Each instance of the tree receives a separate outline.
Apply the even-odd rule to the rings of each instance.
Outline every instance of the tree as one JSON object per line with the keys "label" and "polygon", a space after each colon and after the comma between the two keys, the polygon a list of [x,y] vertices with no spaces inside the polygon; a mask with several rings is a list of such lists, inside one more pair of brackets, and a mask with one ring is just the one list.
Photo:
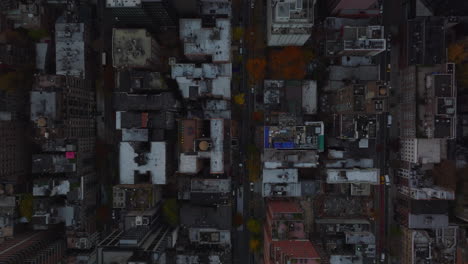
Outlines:
{"label": "tree", "polygon": [[36,28],[38,29],[31,29],[27,31],[27,34],[29,38],[36,42],[48,36],[49,36],[49,32],[45,29],[41,28]]}
{"label": "tree", "polygon": [[247,221],[247,228],[251,233],[256,235],[261,233],[261,224],[258,220],[251,218]]}
{"label": "tree", "polygon": [[163,214],[164,218],[168,224],[174,227],[176,227],[179,223],[179,210],[177,200],[174,198],[170,199],[168,199],[163,202]]}
{"label": "tree", "polygon": [[234,96],[234,102],[238,105],[244,105],[245,103],[245,94],[243,93],[241,93]]}
{"label": "tree", "polygon": [[270,71],[272,78],[289,80],[294,79],[303,79],[306,73],[306,69],[307,63],[315,57],[312,51],[304,48],[293,46],[289,46],[278,50],[272,50],[270,53]]}
{"label": "tree", "polygon": [[464,63],[462,64],[458,64],[457,67],[457,72],[456,77],[457,75],[457,81],[460,87],[460,88],[464,89],[468,88],[468,63]]}
{"label": "tree", "polygon": [[248,59],[246,67],[248,72],[250,81],[255,83],[263,80],[265,76],[266,67],[266,63],[265,59],[257,58],[255,59]]}
{"label": "tree", "polygon": [[460,42],[456,42],[449,45],[448,50],[448,61],[451,62],[458,64],[464,61],[468,58],[468,54],[466,51],[467,46],[467,42],[466,41],[462,41]]}
{"label": "tree", "polygon": [[29,193],[27,194],[25,194],[21,195],[19,205],[19,212],[21,217],[25,217],[29,222],[31,220],[33,212],[33,195]]}
{"label": "tree", "polygon": [[260,249],[260,240],[256,238],[251,238],[249,241],[249,248],[251,252],[258,252]]}
{"label": "tree", "polygon": [[236,228],[242,225],[243,223],[243,218],[242,214],[238,213],[236,213],[233,217],[233,224],[235,228],[236,226]]}
{"label": "tree", "polygon": [[233,40],[236,41],[240,40],[243,37],[244,33],[244,29],[241,27],[235,27],[233,30]]}
{"label": "tree", "polygon": [[0,75],[0,90],[11,92],[21,88],[21,84],[24,79],[21,73],[16,71],[11,71],[13,72],[8,72],[4,74]]}

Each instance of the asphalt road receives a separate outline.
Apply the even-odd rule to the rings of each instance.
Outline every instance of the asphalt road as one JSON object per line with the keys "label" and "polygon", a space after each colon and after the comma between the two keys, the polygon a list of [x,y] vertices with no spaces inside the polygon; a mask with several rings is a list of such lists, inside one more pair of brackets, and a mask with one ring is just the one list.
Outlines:
{"label": "asphalt road", "polygon": [[[399,82],[399,73],[400,45],[399,40],[402,39],[399,35],[399,30],[404,22],[404,13],[401,0],[383,0],[383,7],[382,24],[384,27],[385,35],[391,34],[392,37],[390,43],[391,48],[382,54],[380,59],[381,65],[381,79],[387,81],[391,88],[389,99],[389,113],[392,117],[392,125],[387,128],[387,116],[380,118],[380,122],[384,122],[385,128],[382,130],[383,136],[379,137],[384,148],[378,155],[378,167],[381,171],[381,175],[389,174],[391,186],[381,185],[379,187],[378,203],[380,215],[379,229],[376,235],[378,246],[378,259],[381,253],[385,253],[387,257],[384,263],[390,263],[388,257],[387,249],[385,245],[388,245],[388,230],[393,221],[393,203],[396,187],[393,185],[394,181],[392,178],[393,174],[389,169],[389,160],[396,157],[396,153],[393,153],[387,149],[389,140],[399,138],[399,130],[397,126],[399,115],[398,108]],[[388,65],[390,65],[390,70],[388,70]]]}

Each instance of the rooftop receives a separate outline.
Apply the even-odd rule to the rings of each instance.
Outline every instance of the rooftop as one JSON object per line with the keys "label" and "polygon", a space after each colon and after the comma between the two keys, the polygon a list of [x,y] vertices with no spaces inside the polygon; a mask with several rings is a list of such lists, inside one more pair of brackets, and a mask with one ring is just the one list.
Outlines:
{"label": "rooftop", "polygon": [[289,241],[273,241],[272,246],[275,250],[277,255],[276,259],[280,259],[280,256],[286,256],[290,259],[311,259],[320,260],[320,256],[310,241],[301,241],[293,240]]}
{"label": "rooftop", "polygon": [[372,169],[367,169],[326,169],[327,176],[327,180],[326,180],[328,184],[353,183],[367,183],[375,185],[379,184],[380,181],[379,176],[379,169]]}
{"label": "rooftop", "polygon": [[275,200],[269,200],[267,204],[267,207],[269,211],[273,214],[294,213],[302,213],[303,211],[302,209],[297,202],[293,201]]}
{"label": "rooftop", "polygon": [[147,31],[146,29],[121,29],[113,28],[112,43],[112,47],[113,67],[133,67],[140,68],[149,67],[155,54],[153,54],[155,41]]}
{"label": "rooftop", "polygon": [[166,184],[167,171],[166,142],[120,142],[120,163],[120,183],[123,184],[147,183],[158,184]]}
{"label": "rooftop", "polygon": [[60,154],[34,154],[32,157],[32,173],[36,173],[40,174],[45,173],[67,173],[76,171],[76,160],[68,158],[65,153]]}
{"label": "rooftop", "polygon": [[232,209],[230,205],[221,205],[217,207],[211,206],[199,206],[191,204],[183,204],[180,209],[181,226],[191,228],[202,227],[209,227],[221,229],[231,229],[232,215]]}
{"label": "rooftop", "polygon": [[318,163],[318,153],[314,150],[284,150],[268,149],[264,149],[263,156],[264,168],[268,169],[291,168],[304,168],[317,167]]}
{"label": "rooftop", "polygon": [[177,109],[181,106],[173,94],[173,93],[168,92],[164,92],[159,94],[139,94],[117,93],[113,93],[113,102],[115,110],[126,111],[138,110],[141,111],[152,111],[163,110],[172,111]]}
{"label": "rooftop", "polygon": [[226,193],[230,192],[231,186],[231,180],[229,179],[205,179],[193,178],[191,181],[191,192],[215,193]]}
{"label": "rooftop", "polygon": [[118,8],[121,7],[137,7],[141,6],[141,0],[106,0],[106,7]]}
{"label": "rooftop", "polygon": [[226,62],[230,61],[231,31],[231,27],[230,20],[218,18],[216,21],[216,26],[213,28],[202,28],[202,19],[180,19],[179,24],[180,32],[180,37],[183,41],[184,47],[184,54],[187,56],[212,56],[212,62]]}
{"label": "rooftop", "polygon": [[[56,92],[52,92],[32,91],[30,94],[31,107],[31,111],[30,115],[31,121],[35,122],[39,126],[43,127],[52,125],[56,119],[58,114],[57,108],[58,100]],[[48,124],[46,123],[51,122]]]}
{"label": "rooftop", "polygon": [[86,72],[85,65],[86,54],[85,46],[86,42],[85,23],[62,23],[60,22],[55,25],[56,55],[56,75],[69,75],[84,78]]}
{"label": "rooftop", "polygon": [[211,15],[209,16],[215,15],[231,17],[231,1],[229,0],[202,0],[200,4],[201,4],[201,13],[204,15]]}
{"label": "rooftop", "polygon": [[[309,29],[313,26],[314,18],[314,10],[315,0],[307,0],[301,1],[291,0],[281,1],[275,0],[271,0],[268,6],[272,8],[267,11],[271,14],[273,20],[272,31],[273,34],[306,34],[310,32]],[[289,31],[286,32],[281,32],[281,29]]]}
{"label": "rooftop", "polygon": [[176,80],[184,98],[189,99],[196,99],[197,97],[208,96],[219,97],[225,99],[231,99],[231,85],[232,67],[231,63],[221,63],[213,64],[205,63],[198,67],[194,64],[174,64],[171,68],[171,77]]}
{"label": "rooftop", "polygon": [[296,169],[263,169],[262,177],[263,183],[297,183],[298,181],[298,170]]}
{"label": "rooftop", "polygon": [[324,150],[324,129],[323,122],[312,122],[302,126],[290,126],[286,127],[270,126],[264,126],[264,148],[287,149],[317,149],[319,152]]}
{"label": "rooftop", "polygon": [[187,120],[183,120],[184,123],[182,127],[182,137],[178,140],[183,144],[182,147],[188,153],[181,153],[179,160],[179,172],[184,173],[197,173],[200,168],[200,159],[209,159],[210,163],[210,173],[224,173],[224,146],[225,134],[224,127],[226,122],[222,119],[209,119],[210,125],[208,134],[201,138],[197,138],[202,132],[202,127],[200,122]]}
{"label": "rooftop", "polygon": [[163,77],[160,72],[146,71],[142,70],[130,69],[125,70],[116,72],[116,88],[115,90],[119,92],[138,93],[140,92],[149,93],[159,92],[168,90],[168,87]]}

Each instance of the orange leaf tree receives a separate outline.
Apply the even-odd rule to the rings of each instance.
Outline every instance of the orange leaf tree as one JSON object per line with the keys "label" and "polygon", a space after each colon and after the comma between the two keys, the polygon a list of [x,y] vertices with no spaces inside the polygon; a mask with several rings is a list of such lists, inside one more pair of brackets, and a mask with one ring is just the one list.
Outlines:
{"label": "orange leaf tree", "polygon": [[306,71],[306,66],[309,60],[313,58],[313,53],[300,47],[293,46],[289,46],[279,50],[272,50],[270,53],[270,72],[273,79],[282,79],[286,80],[297,79],[303,79],[305,75]]}
{"label": "orange leaf tree", "polygon": [[246,65],[249,76],[250,81],[255,82],[261,81],[265,78],[266,63],[265,59],[255,58],[257,59],[250,59],[247,61],[247,65]]}
{"label": "orange leaf tree", "polygon": [[462,62],[468,58],[468,54],[465,50],[466,46],[467,48],[467,43],[465,42],[455,42],[457,43],[452,43],[448,48],[448,61],[451,62],[458,64]]}

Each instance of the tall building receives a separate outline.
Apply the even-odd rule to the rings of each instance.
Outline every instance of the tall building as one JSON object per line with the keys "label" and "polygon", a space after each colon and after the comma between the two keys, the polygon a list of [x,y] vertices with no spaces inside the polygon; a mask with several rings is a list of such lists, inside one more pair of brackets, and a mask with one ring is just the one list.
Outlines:
{"label": "tall building", "polygon": [[56,50],[55,58],[56,62],[56,75],[62,75],[83,78],[90,78],[89,58],[87,46],[90,40],[87,24],[83,23],[67,23],[63,18],[58,20],[55,26]]}
{"label": "tall building", "polygon": [[115,23],[119,26],[125,27],[144,26],[153,32],[158,32],[177,28],[177,15],[172,5],[171,1],[165,0],[106,0],[106,7],[111,9],[112,14],[115,18]]}
{"label": "tall building", "polygon": [[50,264],[63,262],[66,252],[65,240],[61,239],[58,232],[48,231],[40,231],[38,232],[28,232],[17,236],[13,239],[7,241],[0,245],[0,263],[4,264],[9,263],[45,263]]}
{"label": "tall building", "polygon": [[290,0],[267,0],[267,42],[268,46],[300,46],[304,45],[311,35],[314,19],[315,6],[316,0],[306,0],[302,1]]}
{"label": "tall building", "polygon": [[23,183],[28,172],[30,162],[27,155],[25,130],[27,125],[18,120],[12,119],[12,112],[0,112],[0,182],[5,183],[13,183],[11,184]]}
{"label": "tall building", "polygon": [[455,72],[455,65],[451,63],[428,66],[410,66],[402,71],[401,85],[402,93],[401,99],[400,138],[441,138],[452,139],[456,137],[456,95]]}

